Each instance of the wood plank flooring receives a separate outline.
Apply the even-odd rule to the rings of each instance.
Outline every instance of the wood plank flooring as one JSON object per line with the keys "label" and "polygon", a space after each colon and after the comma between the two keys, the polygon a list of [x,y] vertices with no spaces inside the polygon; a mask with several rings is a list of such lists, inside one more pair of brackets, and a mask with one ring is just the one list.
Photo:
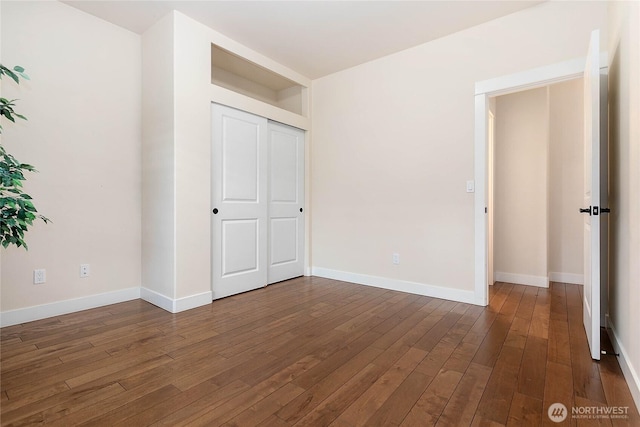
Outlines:
{"label": "wood plank flooring", "polygon": [[[183,313],[171,314],[144,301],[138,300],[1,329],[0,423],[4,426],[47,424],[58,426],[163,426],[399,426],[640,425],[639,417],[615,356],[604,356],[601,362],[591,361],[582,322],[581,287],[556,283],[546,289],[499,283],[491,288],[491,305],[482,307],[319,278],[300,278],[228,298]],[[628,419],[572,419],[571,407],[628,407]],[[554,424],[546,414],[550,405],[563,402],[570,414],[564,423]]]}

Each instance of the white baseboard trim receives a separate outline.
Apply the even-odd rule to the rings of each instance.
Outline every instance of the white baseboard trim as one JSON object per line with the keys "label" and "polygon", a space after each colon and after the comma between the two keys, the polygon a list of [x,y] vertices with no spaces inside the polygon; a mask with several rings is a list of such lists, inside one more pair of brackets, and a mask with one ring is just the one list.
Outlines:
{"label": "white baseboard trim", "polygon": [[142,287],[140,290],[140,298],[169,312],[176,313],[209,304],[212,302],[212,292],[210,291],[177,299],[173,299],[147,288]]}
{"label": "white baseboard trim", "polygon": [[504,282],[508,283],[526,285],[547,288],[549,287],[549,278],[544,276],[536,276],[503,272],[494,272],[494,280],[497,282]]}
{"label": "white baseboard trim", "polygon": [[4,327],[42,319],[71,313],[104,306],[136,299],[140,298],[140,290],[139,286],[120,290],[78,298],[60,301],[46,304],[7,311],[0,313],[0,326]]}
{"label": "white baseboard trim", "polygon": [[477,305],[474,291],[460,290],[395,279],[359,274],[317,267],[312,267],[312,275],[315,276],[386,289],[410,293]]}
{"label": "white baseboard trim", "polygon": [[174,305],[174,309],[173,313],[181,312],[202,306],[211,304],[213,299],[212,291],[208,291],[198,294],[192,295],[175,300]]}
{"label": "white baseboard trim", "polygon": [[572,284],[583,285],[584,283],[584,275],[582,274],[567,273],[557,272],[549,272],[549,281],[556,282]]}
{"label": "white baseboard trim", "polygon": [[144,287],[141,287],[140,292],[140,298],[167,311],[173,312],[173,307],[174,301],[173,299]]}
{"label": "white baseboard trim", "polygon": [[615,352],[619,354],[618,361],[631,393],[636,405],[636,407],[640,412],[640,378],[638,372],[632,364],[627,352],[625,348],[620,341],[614,325],[609,316],[606,321],[608,326],[607,331],[614,348]]}

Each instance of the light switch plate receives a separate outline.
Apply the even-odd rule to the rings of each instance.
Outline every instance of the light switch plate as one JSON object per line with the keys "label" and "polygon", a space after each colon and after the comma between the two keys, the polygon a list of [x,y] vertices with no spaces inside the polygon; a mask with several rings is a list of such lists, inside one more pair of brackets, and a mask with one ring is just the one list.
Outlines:
{"label": "light switch plate", "polygon": [[474,180],[468,180],[466,184],[466,192],[469,193],[474,193],[475,191],[475,184]]}

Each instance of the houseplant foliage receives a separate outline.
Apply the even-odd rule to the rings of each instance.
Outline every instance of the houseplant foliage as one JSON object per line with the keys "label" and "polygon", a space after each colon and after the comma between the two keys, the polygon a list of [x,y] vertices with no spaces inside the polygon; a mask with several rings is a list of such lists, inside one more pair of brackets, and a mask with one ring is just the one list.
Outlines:
{"label": "houseplant foliage", "polygon": [[[19,162],[15,157],[5,151],[4,147],[0,142],[0,242],[5,248],[11,245],[28,248],[23,235],[28,231],[28,227],[32,225],[34,220],[40,219],[47,223],[48,219],[38,213],[29,195],[23,191],[22,187],[25,180],[25,172],[36,172],[35,168],[31,165]],[[10,100],[0,97],[0,115],[15,123],[16,118],[27,120],[24,116],[15,112],[15,100]],[[19,84],[21,79],[30,79],[24,72],[23,68],[19,66],[10,69],[0,64],[0,79],[6,75]],[[3,128],[0,124],[0,135]]]}

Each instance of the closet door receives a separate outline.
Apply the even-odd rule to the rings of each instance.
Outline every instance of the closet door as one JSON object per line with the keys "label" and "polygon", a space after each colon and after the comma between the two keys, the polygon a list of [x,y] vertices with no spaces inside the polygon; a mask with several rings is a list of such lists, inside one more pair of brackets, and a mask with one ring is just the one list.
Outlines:
{"label": "closet door", "polygon": [[265,286],[267,282],[267,208],[267,120],[263,118],[213,103],[212,112],[213,139],[212,150],[212,229],[213,234],[212,263],[212,280],[213,300]]}
{"label": "closet door", "polygon": [[273,283],[303,275],[304,261],[304,131],[275,122],[268,123],[269,202],[268,206],[269,240],[268,269],[268,283]]}

